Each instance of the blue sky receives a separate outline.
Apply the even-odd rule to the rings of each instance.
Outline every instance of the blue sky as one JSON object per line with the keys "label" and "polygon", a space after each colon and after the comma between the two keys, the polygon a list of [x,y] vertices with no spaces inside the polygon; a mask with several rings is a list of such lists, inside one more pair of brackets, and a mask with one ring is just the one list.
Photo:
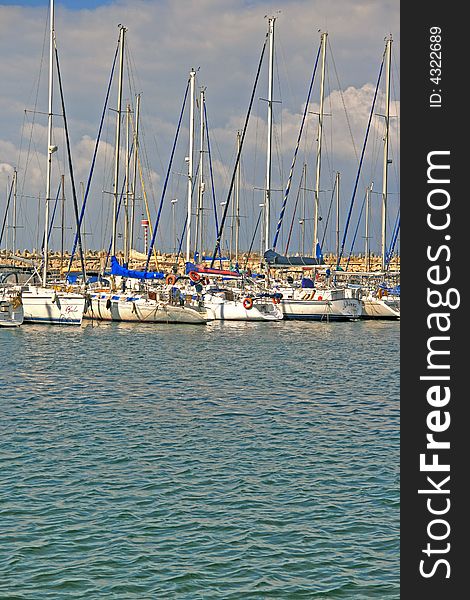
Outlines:
{"label": "blue sky", "polygon": [[[118,22],[128,27],[124,98],[133,104],[135,92],[142,92],[142,134],[145,138],[147,191],[152,215],[156,214],[189,68],[198,66],[197,87],[205,86],[218,203],[225,201],[234,159],[236,132],[242,127],[266,30],[266,16],[277,12],[275,43],[275,98],[281,101],[274,106],[273,188],[281,190],[285,187],[319,39],[319,30],[328,30],[326,112],[324,153],[322,162],[321,193],[323,224],[327,218],[334,173],[340,170],[343,213],[349,205],[372,97],[387,34],[393,33],[392,114],[399,112],[399,0],[336,0],[282,0],[273,5],[270,1],[242,2],[238,0],[142,0],[92,1],[56,0],[56,31],[73,148],[76,180],[86,182],[112,60],[118,37]],[[44,195],[46,118],[39,113],[47,110],[47,0],[12,3],[0,2],[0,215],[4,215],[5,191],[14,168],[18,167],[23,199],[18,211],[25,226],[19,233],[23,247],[33,247],[37,239],[38,207],[41,201],[30,198]],[[248,131],[244,154],[241,245],[248,247],[262,196],[265,165],[266,113],[267,74],[265,60]],[[86,241],[93,247],[104,247],[109,231],[109,197],[102,192],[112,186],[112,155],[115,115],[108,110],[97,169],[93,181]],[[178,198],[176,221],[181,225],[184,214],[188,120],[186,113],[164,210],[166,226],[156,240],[162,249],[172,247],[169,198]],[[375,116],[357,201],[359,209],[366,185],[374,181],[372,247],[378,247],[379,203],[383,118]],[[298,244],[298,217],[292,214],[303,160],[308,166],[308,188],[314,187],[316,130],[319,93],[317,80],[288,206],[286,227],[294,221],[293,245]],[[398,205],[399,164],[397,118],[392,121],[390,184],[390,232]],[[55,156],[54,186],[67,166],[60,151]],[[276,192],[273,222],[277,220],[282,192]],[[59,119],[55,119],[57,145],[63,150]],[[111,91],[110,109],[116,106],[116,84]],[[361,250],[363,231],[359,229],[357,251]],[[310,219],[311,201],[307,201],[306,220]],[[349,123],[345,119],[343,106],[347,106]],[[60,112],[56,95],[55,112]],[[384,114],[381,105],[374,112]]]}

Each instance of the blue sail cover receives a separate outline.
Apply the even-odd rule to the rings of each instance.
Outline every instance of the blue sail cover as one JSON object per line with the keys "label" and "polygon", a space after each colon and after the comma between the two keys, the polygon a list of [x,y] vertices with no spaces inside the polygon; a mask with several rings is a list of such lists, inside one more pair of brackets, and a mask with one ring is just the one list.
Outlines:
{"label": "blue sail cover", "polygon": [[264,254],[264,258],[268,265],[273,267],[278,266],[278,267],[299,266],[312,266],[319,265],[323,264],[323,256],[317,254],[317,258],[300,256],[296,257],[291,257],[283,256],[272,250],[267,250]]}
{"label": "blue sail cover", "polygon": [[131,270],[124,267],[120,265],[116,257],[112,255],[111,260],[111,274],[114,275],[128,278],[145,279],[164,279],[165,275],[163,272],[150,272]]}

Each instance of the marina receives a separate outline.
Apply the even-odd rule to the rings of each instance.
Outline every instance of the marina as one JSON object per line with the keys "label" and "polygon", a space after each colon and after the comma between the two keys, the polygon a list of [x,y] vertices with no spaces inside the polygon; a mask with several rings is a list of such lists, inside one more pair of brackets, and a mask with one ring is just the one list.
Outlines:
{"label": "marina", "polygon": [[0,366],[2,370],[0,512],[4,535],[0,551],[0,597],[24,598],[314,598],[399,598],[399,466],[400,228],[398,42],[386,9],[362,41],[344,33],[344,23],[357,25],[358,14],[349,7],[344,16],[318,20],[308,1],[270,14],[261,0],[245,7],[225,2],[199,6],[165,3],[90,0],[89,8],[71,1],[39,0],[37,6],[0,6],[0,13],[21,27],[26,15],[42,26],[31,35],[27,71],[29,97],[20,85],[14,102],[0,98],[20,127],[20,102],[27,102],[20,131],[6,130],[15,143],[0,139],[0,181],[6,185],[0,200]]}

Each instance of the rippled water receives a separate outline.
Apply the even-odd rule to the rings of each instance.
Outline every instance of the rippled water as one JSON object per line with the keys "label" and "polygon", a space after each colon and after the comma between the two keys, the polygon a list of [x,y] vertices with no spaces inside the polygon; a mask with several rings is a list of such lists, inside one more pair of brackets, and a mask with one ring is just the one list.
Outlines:
{"label": "rippled water", "polygon": [[0,360],[3,382],[0,403],[0,598],[238,599],[291,598],[399,598],[399,324],[382,322],[325,323],[213,323],[207,326],[118,324],[113,323],[75,328],[26,325],[14,331],[0,330]]}

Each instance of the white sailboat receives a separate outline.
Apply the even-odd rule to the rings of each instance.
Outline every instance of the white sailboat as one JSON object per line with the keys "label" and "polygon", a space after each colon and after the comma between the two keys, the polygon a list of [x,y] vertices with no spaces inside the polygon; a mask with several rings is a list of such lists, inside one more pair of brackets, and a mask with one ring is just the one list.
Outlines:
{"label": "white sailboat", "polygon": [[50,0],[50,42],[49,65],[49,91],[48,114],[48,137],[45,216],[44,251],[42,285],[29,284],[22,287],[22,299],[24,314],[24,323],[35,323],[81,325],[85,304],[85,296],[79,293],[73,293],[47,287],[48,265],[49,206],[51,194],[51,178],[52,156],[57,149],[52,140],[53,94],[54,56],[55,41],[54,18],[54,0]]}
{"label": "white sailboat", "polygon": [[[336,320],[354,320],[360,317],[362,313],[362,307],[356,291],[351,290],[346,287],[334,287],[326,286],[321,289],[317,289],[314,280],[303,279],[301,285],[277,285],[273,289],[282,295],[281,306],[285,319],[329,321]],[[327,35],[324,31],[321,35],[321,69],[320,104],[316,159],[316,180],[314,200],[313,239],[313,256],[317,255],[318,238],[319,204],[324,108],[325,70]],[[337,206],[339,202],[339,173],[337,173],[336,188]],[[285,198],[286,201],[295,162],[295,154]],[[278,266],[286,268],[290,260],[286,258],[280,262]],[[274,251],[267,251],[264,258],[269,261],[269,254],[274,254]],[[280,220],[273,246],[275,246],[280,226]],[[298,139],[299,144],[303,126],[303,120]],[[297,260],[303,261],[303,257]],[[316,262],[313,258],[309,260]],[[337,216],[339,211],[337,207]]]}
{"label": "white sailboat", "polygon": [[[385,104],[385,128],[383,162],[382,201],[381,230],[381,245],[382,267],[383,274],[385,275],[387,269],[386,258],[386,226],[388,183],[389,147],[390,96],[391,58],[391,49],[392,39],[390,36],[386,42],[386,81]],[[400,295],[396,293],[392,293],[386,286],[381,285],[372,289],[365,288],[362,298],[363,318],[368,319],[398,319],[400,316]],[[369,238],[368,230],[369,198],[371,189],[367,189],[366,222],[366,259],[368,262],[369,252],[368,242]],[[368,264],[366,268],[368,271]]]}

